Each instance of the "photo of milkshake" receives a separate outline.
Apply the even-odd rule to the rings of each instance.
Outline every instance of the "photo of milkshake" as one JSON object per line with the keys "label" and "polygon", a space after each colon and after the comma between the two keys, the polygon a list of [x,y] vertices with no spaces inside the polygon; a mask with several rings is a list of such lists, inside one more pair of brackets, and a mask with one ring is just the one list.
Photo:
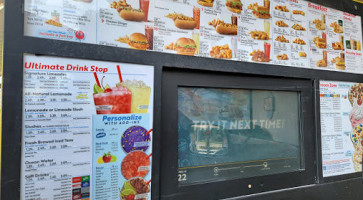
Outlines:
{"label": "photo of milkshake", "polygon": [[354,151],[352,159],[353,161],[353,165],[356,172],[362,171],[362,165],[363,143],[363,108],[362,104],[363,92],[363,84],[354,84],[350,89],[348,93],[349,100],[351,105],[352,105],[352,109],[350,113],[350,121],[353,129],[350,135],[350,138],[352,142],[354,147]]}

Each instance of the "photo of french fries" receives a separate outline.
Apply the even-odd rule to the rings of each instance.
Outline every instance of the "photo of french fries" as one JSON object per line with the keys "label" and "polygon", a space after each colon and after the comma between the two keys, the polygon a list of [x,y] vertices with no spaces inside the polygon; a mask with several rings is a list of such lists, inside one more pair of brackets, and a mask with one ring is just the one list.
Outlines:
{"label": "photo of french fries", "polygon": [[341,42],[335,42],[333,43],[332,44],[332,48],[335,50],[344,50],[344,44]]}
{"label": "photo of french fries", "polygon": [[313,41],[315,44],[317,48],[325,49],[326,47],[326,40],[325,38],[321,38],[318,36],[314,38]]}
{"label": "photo of french fries", "polygon": [[302,31],[306,31],[306,28],[299,24],[295,24],[291,27],[295,30]]}
{"label": "photo of french fries", "polygon": [[267,33],[263,31],[259,31],[255,30],[256,31],[252,31],[249,33],[252,39],[259,40],[269,40],[269,37]]}
{"label": "photo of french fries", "polygon": [[337,22],[334,22],[330,24],[330,28],[331,26],[333,28],[335,33],[343,33],[343,27],[337,24]]}
{"label": "photo of french fries", "polygon": [[232,58],[232,50],[230,49],[228,44],[226,44],[222,46],[216,46],[212,47],[212,50],[210,52],[210,56],[213,58],[230,59]]}
{"label": "photo of french fries", "polygon": [[287,39],[283,36],[277,36],[275,40],[276,41],[284,43],[289,43],[289,40]]}
{"label": "photo of french fries", "polygon": [[296,38],[293,42],[293,43],[301,45],[306,45],[306,42],[303,40],[299,38]]}
{"label": "photo of french fries", "polygon": [[313,21],[312,23],[315,24],[315,28],[318,30],[325,30],[326,28],[325,19],[325,15],[322,15],[322,19],[318,19],[318,18]]}
{"label": "photo of french fries", "polygon": [[288,23],[287,25],[283,20],[279,20],[275,22],[275,26],[276,25],[279,27],[288,27]]}
{"label": "photo of french fries", "polygon": [[281,5],[277,5],[276,7],[275,5],[275,10],[278,10],[284,12],[289,12],[289,10],[286,5],[282,6]]}
{"label": "photo of french fries", "polygon": [[319,60],[316,65],[318,67],[327,67],[327,62],[323,59],[321,60]]}
{"label": "photo of french fries", "polygon": [[57,27],[62,27],[63,25],[63,24],[52,19],[48,19],[50,20],[45,21],[46,24]]}
{"label": "photo of french fries", "polygon": [[279,60],[289,60],[288,55],[287,57],[287,53],[286,55],[285,53],[281,55],[278,55],[275,57]]}
{"label": "photo of french fries", "polygon": [[305,16],[305,12],[304,12],[300,10],[294,10],[293,9],[292,14],[299,15],[301,15]]}

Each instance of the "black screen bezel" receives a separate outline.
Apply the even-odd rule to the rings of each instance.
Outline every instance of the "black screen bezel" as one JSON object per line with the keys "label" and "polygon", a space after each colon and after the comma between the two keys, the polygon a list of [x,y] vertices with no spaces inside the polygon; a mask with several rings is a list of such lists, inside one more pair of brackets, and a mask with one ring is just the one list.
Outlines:
{"label": "black screen bezel", "polygon": [[[189,71],[167,70],[163,72],[162,91],[162,127],[160,151],[161,153],[161,172],[160,189],[161,199],[218,199],[251,194],[274,190],[313,184],[316,179],[316,168],[314,116],[314,90],[313,81],[301,79],[293,79],[274,77],[268,77],[244,75],[239,75],[228,73],[214,73],[198,71]],[[178,180],[178,134],[177,129],[178,117],[178,87],[210,87],[244,89],[277,90],[284,91],[296,91],[300,93],[300,104],[301,108],[300,113],[302,143],[301,147],[303,150],[302,156],[304,163],[304,169],[300,171],[262,176],[258,177],[244,178],[222,181],[201,183],[190,185],[180,186]]]}

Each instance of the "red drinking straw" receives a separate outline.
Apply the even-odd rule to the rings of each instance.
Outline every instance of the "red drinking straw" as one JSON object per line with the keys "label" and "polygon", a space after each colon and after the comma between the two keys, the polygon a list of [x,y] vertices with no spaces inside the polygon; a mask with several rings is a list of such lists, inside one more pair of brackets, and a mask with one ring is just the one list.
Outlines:
{"label": "red drinking straw", "polygon": [[152,153],[145,158],[148,159],[152,156],[152,155]]}
{"label": "red drinking straw", "polygon": [[101,85],[97,76],[96,72],[92,73],[94,74],[95,79],[98,86],[101,87]]}
{"label": "red drinking straw", "polygon": [[122,83],[123,82],[121,74],[120,66],[118,65],[117,64],[118,76],[119,74],[120,83]]}
{"label": "red drinking straw", "polygon": [[146,135],[149,135],[150,133],[150,131],[151,133],[153,129],[150,129],[147,133],[146,131]]}
{"label": "red drinking straw", "polygon": [[149,185],[151,181],[150,179],[146,184]]}

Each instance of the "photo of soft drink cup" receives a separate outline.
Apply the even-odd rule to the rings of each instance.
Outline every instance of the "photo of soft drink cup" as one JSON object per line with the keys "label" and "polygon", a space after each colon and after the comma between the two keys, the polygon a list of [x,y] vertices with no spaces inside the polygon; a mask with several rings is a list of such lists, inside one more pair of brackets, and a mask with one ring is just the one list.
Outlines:
{"label": "photo of soft drink cup", "polygon": [[265,31],[270,39],[270,22],[266,20],[264,20],[264,33]]}
{"label": "photo of soft drink cup", "polygon": [[199,53],[199,33],[198,32],[194,32],[193,30],[192,37],[193,41],[195,42],[196,46],[197,47],[195,51],[195,55],[198,55]]}
{"label": "photo of soft drink cup", "polygon": [[150,1],[148,0],[139,0],[140,7],[141,11],[142,9],[145,15],[145,17],[144,21],[146,22],[148,21],[148,17],[149,5]]}
{"label": "photo of soft drink cup", "polygon": [[264,44],[264,52],[267,58],[270,59],[270,56],[271,44],[266,42]]}
{"label": "photo of soft drink cup", "polygon": [[147,38],[149,45],[148,50],[153,50],[153,35],[154,35],[153,31],[154,31],[152,26],[145,25],[145,35]]}
{"label": "photo of soft drink cup", "polygon": [[195,28],[195,29],[199,29],[200,27],[200,8],[194,6],[193,9],[193,17],[197,24]]}

